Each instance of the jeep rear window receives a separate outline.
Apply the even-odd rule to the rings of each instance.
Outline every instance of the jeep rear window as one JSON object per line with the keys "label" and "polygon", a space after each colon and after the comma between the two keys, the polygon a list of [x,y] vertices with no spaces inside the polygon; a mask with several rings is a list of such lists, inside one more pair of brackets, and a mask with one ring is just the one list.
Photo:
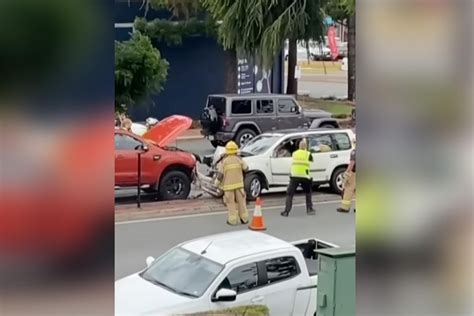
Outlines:
{"label": "jeep rear window", "polygon": [[212,106],[216,111],[218,115],[222,115],[226,113],[226,99],[223,97],[210,97],[208,98],[207,107],[211,107]]}
{"label": "jeep rear window", "polygon": [[251,114],[252,112],[252,104],[251,100],[235,100],[233,101],[232,102],[232,114]]}

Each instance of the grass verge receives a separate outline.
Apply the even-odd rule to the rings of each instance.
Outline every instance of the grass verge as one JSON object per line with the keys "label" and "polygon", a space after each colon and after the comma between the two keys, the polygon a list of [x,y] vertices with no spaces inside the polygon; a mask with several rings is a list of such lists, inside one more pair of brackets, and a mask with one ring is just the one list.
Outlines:
{"label": "grass verge", "polygon": [[299,96],[298,101],[303,108],[310,109],[320,109],[332,113],[334,118],[343,118],[350,117],[353,106],[346,101],[317,99],[309,97]]}
{"label": "grass verge", "polygon": [[216,315],[223,316],[269,316],[270,314],[268,309],[266,306],[257,305],[253,306],[244,306],[218,311],[201,313],[191,314],[186,315],[188,316],[218,316]]}

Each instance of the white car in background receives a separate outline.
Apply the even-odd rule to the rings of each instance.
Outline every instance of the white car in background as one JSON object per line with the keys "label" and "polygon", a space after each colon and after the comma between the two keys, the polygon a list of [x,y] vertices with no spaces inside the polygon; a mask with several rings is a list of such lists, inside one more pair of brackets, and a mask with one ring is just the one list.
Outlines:
{"label": "white car in background", "polygon": [[[310,174],[315,186],[329,184],[334,193],[341,194],[343,190],[343,176],[350,160],[350,153],[354,149],[355,135],[351,129],[305,129],[283,130],[261,134],[250,141],[239,150],[240,155],[247,164],[249,169],[245,176],[245,188],[248,199],[252,200],[257,198],[264,189],[268,190],[276,187],[286,187],[289,183],[293,152],[298,149],[299,142],[303,139],[308,139],[308,149],[312,152],[313,160],[310,167]],[[214,154],[213,164],[225,152],[225,148],[219,146]]]}
{"label": "white car in background", "polygon": [[172,315],[220,310],[239,306],[264,305],[269,308],[271,315],[288,316],[292,315],[305,316],[314,316],[317,308],[317,290],[319,266],[317,249],[339,247],[333,244],[316,239],[306,239],[290,243],[260,232],[243,230],[204,237],[186,242],[170,250],[157,259],[147,257],[147,268],[115,282],[115,315],[131,316],[146,315]]}
{"label": "white car in background", "polygon": [[144,124],[142,123],[133,122],[131,127],[131,131],[135,134],[141,136],[143,136],[149,129],[157,124],[160,121],[155,118],[150,117],[148,118],[147,118]]}

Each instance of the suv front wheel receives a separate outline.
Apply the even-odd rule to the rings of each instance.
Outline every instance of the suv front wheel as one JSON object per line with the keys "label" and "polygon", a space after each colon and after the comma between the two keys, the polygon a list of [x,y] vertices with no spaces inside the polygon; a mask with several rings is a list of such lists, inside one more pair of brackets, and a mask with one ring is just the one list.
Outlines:
{"label": "suv front wheel", "polygon": [[191,182],[187,174],[182,171],[176,170],[166,172],[162,177],[160,181],[159,190],[160,200],[173,200],[186,199],[189,195],[191,187]]}
{"label": "suv front wheel", "polygon": [[332,175],[330,184],[332,191],[339,195],[341,195],[344,189],[344,174],[346,170],[346,167],[339,167],[334,171]]}
{"label": "suv front wheel", "polygon": [[235,140],[239,146],[240,148],[256,136],[257,134],[254,130],[245,128],[243,129],[241,129],[237,134],[235,138]]}
{"label": "suv front wheel", "polygon": [[245,178],[244,185],[247,197],[247,200],[251,200],[252,201],[257,199],[260,195],[264,185],[262,179],[258,174],[252,173],[245,176]]}

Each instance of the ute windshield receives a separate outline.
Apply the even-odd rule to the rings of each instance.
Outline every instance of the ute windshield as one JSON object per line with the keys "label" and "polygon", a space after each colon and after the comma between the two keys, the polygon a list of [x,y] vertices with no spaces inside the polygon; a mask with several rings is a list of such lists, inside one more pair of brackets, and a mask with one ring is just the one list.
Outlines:
{"label": "ute windshield", "polygon": [[207,289],[222,270],[223,266],[208,259],[200,255],[193,253],[182,248],[175,248],[156,260],[154,263],[140,274],[142,278],[158,286],[165,288],[170,291],[180,295],[196,298],[202,296]]}

